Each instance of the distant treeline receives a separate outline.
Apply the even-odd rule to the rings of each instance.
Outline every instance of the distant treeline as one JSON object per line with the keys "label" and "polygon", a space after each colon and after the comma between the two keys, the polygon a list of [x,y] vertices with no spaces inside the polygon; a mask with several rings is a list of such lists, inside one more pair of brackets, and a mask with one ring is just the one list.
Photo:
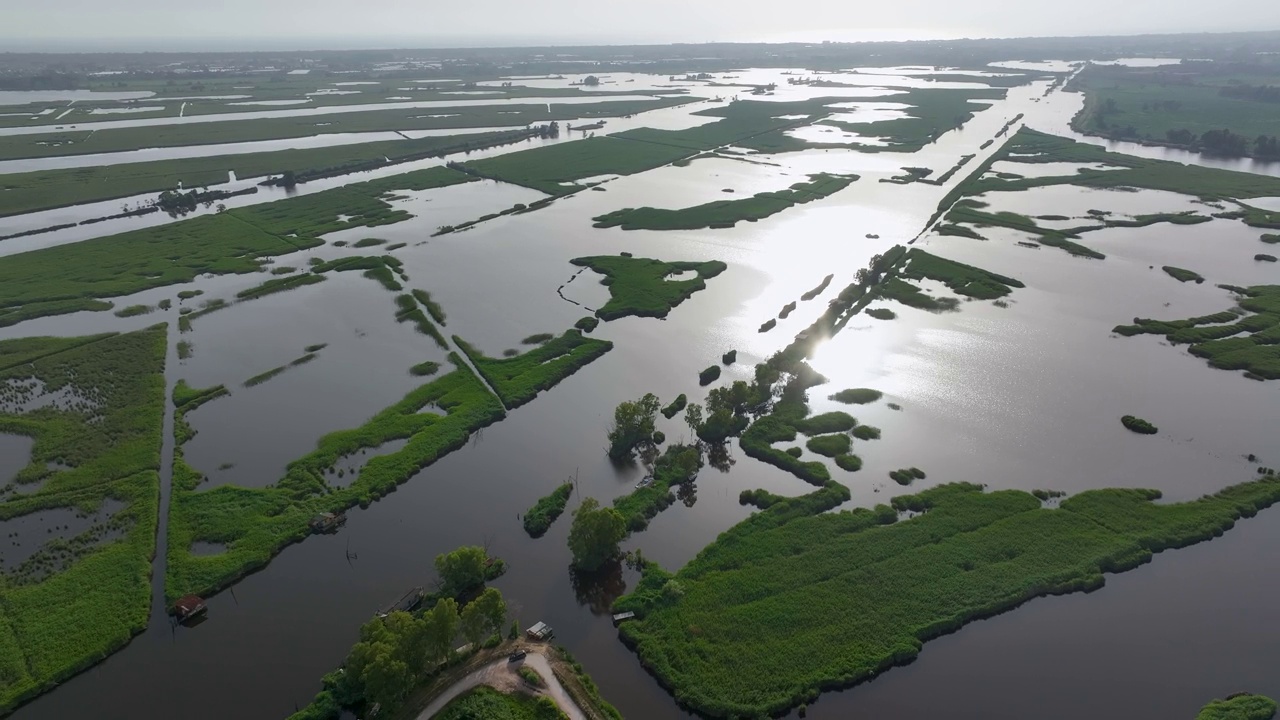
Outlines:
{"label": "distant treeline", "polygon": [[1208,131],[1198,136],[1187,129],[1168,130],[1165,137],[1170,144],[1186,146],[1196,150],[1216,155],[1236,157],[1250,156],[1261,158],[1280,158],[1280,140],[1275,136],[1259,136],[1253,140],[1226,129]]}
{"label": "distant treeline", "polygon": [[1280,103],[1280,87],[1272,86],[1230,85],[1221,88],[1219,93],[1222,97],[1270,103]]}

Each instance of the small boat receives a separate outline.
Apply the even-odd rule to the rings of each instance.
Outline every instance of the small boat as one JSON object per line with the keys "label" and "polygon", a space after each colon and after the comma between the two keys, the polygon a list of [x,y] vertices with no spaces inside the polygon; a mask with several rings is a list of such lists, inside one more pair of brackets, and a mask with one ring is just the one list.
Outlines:
{"label": "small boat", "polygon": [[199,596],[193,595],[188,595],[179,599],[174,606],[174,613],[179,623],[185,623],[207,614],[207,608],[203,601]]}
{"label": "small boat", "polygon": [[646,475],[642,480],[637,483],[635,487],[638,489],[641,488],[646,487],[652,483],[654,479],[652,475]]}
{"label": "small boat", "polygon": [[314,532],[321,533],[333,531],[346,523],[346,517],[344,513],[324,513],[314,516],[309,522],[310,529]]}
{"label": "small boat", "polygon": [[421,605],[425,588],[419,587],[415,587],[409,591],[397,602],[385,608],[378,613],[378,617],[385,618],[393,612],[411,612],[417,609]]}

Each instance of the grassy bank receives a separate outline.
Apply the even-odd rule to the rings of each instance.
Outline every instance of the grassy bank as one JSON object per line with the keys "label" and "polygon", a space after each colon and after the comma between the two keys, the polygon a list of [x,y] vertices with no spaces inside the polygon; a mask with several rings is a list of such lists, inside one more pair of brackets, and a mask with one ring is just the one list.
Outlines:
{"label": "grassy bank", "polygon": [[[728,267],[721,261],[695,262],[668,262],[652,259],[623,256],[593,256],[575,258],[569,261],[575,265],[586,267],[606,276],[601,282],[610,288],[610,300],[595,313],[599,318],[608,321],[631,315],[646,317],[665,317],[673,309],[696,292],[706,288],[705,281],[722,273]],[[698,277],[685,280],[669,280],[670,276],[692,270]]]}

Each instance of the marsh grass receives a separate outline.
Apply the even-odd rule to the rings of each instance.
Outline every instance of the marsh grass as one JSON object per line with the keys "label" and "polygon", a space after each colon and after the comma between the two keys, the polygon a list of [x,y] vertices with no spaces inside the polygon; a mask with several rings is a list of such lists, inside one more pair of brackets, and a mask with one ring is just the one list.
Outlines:
{"label": "marsh grass", "polygon": [[[762,497],[765,508],[725,532],[674,575],[649,562],[637,587],[614,604],[614,612],[635,611],[639,618],[619,626],[622,638],[659,682],[693,711],[712,717],[756,717],[781,714],[828,691],[869,680],[893,666],[911,662],[929,640],[1041,596],[1098,589],[1107,573],[1123,572],[1149,561],[1154,553],[1209,540],[1280,499],[1280,479],[1268,477],[1186,503],[1154,503],[1160,492],[1149,490],[1096,490],[1075,495],[1051,510],[1030,493],[1013,490],[985,492],[977,485],[944,485],[873,508],[826,512],[839,496],[827,488],[799,498]],[[900,521],[899,509],[922,513]],[[682,593],[661,592],[673,580]]]}
{"label": "marsh grass", "polygon": [[44,482],[37,491],[0,501],[0,520],[18,518],[46,509],[73,508],[92,515],[108,498],[126,504],[102,526],[75,537],[46,544],[9,574],[0,588],[0,709],[9,709],[102,660],[147,627],[150,607],[149,579],[158,513],[160,451],[165,385],[166,326],[160,325],[133,333],[76,338],[34,338],[0,341],[0,388],[9,380],[37,378],[46,393],[69,387],[82,400],[56,403],[35,413],[16,414],[0,401],[0,431],[35,438],[30,464],[19,472],[19,483]]}
{"label": "marsh grass", "polygon": [[497,392],[508,409],[516,408],[530,401],[540,392],[554,386],[613,348],[612,342],[585,338],[575,329],[524,353],[507,359],[496,359],[487,357],[456,335],[452,339],[474,365],[488,383]]}
{"label": "marsh grass", "polygon": [[798,205],[825,198],[847,187],[858,178],[854,175],[837,175],[820,173],[809,176],[809,181],[794,184],[787,190],[759,193],[749,198],[718,201],[681,209],[662,209],[650,207],[620,209],[594,218],[594,228],[620,227],[624,230],[691,230],[709,228],[720,229],[731,228],[741,221],[756,222]]}
{"label": "marsh grass", "polygon": [[[669,312],[698,291],[705,289],[707,280],[724,272],[728,267],[722,262],[668,262],[620,255],[581,257],[569,261],[575,265],[585,267],[606,276],[601,282],[610,288],[610,300],[595,313],[604,322],[631,315],[665,318]],[[695,271],[698,277],[688,280],[668,280],[670,276],[685,271]]]}
{"label": "marsh grass", "polygon": [[533,538],[541,537],[548,530],[550,526],[563,512],[573,491],[573,483],[564,483],[556,488],[552,493],[540,499],[525,514],[523,520],[524,529]]}

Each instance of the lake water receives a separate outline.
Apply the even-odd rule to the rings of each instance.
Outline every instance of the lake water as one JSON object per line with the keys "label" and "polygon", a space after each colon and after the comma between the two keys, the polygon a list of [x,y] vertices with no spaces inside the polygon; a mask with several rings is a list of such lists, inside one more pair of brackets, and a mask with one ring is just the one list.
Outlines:
{"label": "lake water", "polygon": [[[608,462],[603,431],[617,403],[653,391],[666,402],[683,392],[700,401],[697,374],[731,348],[740,351],[721,382],[740,379],[814,320],[872,255],[915,237],[949,187],[880,183],[906,166],[930,167],[939,175],[958,161],[988,139],[1019,111],[1040,130],[1067,122],[1080,98],[1059,92],[1038,103],[1042,85],[1018,89],[962,129],[913,154],[817,150],[758,158],[776,166],[715,159],[615,179],[530,214],[497,218],[460,233],[431,237],[436,228],[538,198],[534,191],[488,182],[414,194],[402,203],[417,216],[401,224],[335,233],[330,242],[376,236],[397,244],[412,287],[428,290],[449,315],[447,329],[494,356],[535,332],[560,332],[586,313],[555,293],[577,270],[569,258],[623,252],[671,260],[723,259],[730,268],[664,320],[629,318],[604,324],[594,333],[616,348],[365,509],[353,509],[343,530],[289,547],[266,568],[208,600],[209,622],[172,631],[161,613],[131,645],[15,713],[18,718],[127,718],[282,718],[307,701],[356,640],[359,625],[410,587],[431,583],[433,555],[463,544],[485,544],[511,566],[498,585],[523,626],[546,620],[627,718],[685,716],[621,643],[606,613],[610,599],[637,579],[626,571],[585,583],[570,576],[566,516],[539,540],[528,539],[516,517],[565,478],[577,478],[571,509],[586,495],[606,501],[629,492],[645,471]],[[857,318],[812,361],[832,382],[810,392],[815,413],[837,407],[825,397],[844,387],[878,387],[886,400],[849,411],[883,430],[883,439],[857,443],[865,468],[854,475],[833,469],[860,507],[882,502],[898,490],[887,470],[915,465],[929,472],[917,489],[960,479],[1022,489],[1152,486],[1181,501],[1253,477],[1249,451],[1276,466],[1277,387],[1218,370],[1153,336],[1114,338],[1109,329],[1136,316],[1178,318],[1226,309],[1233,301],[1213,284],[1267,282],[1267,271],[1250,261],[1257,233],[1234,222],[1097,231],[1080,241],[1108,255],[1105,261],[1080,260],[1054,248],[1023,249],[1018,233],[983,228],[987,241],[924,235],[920,248],[1023,280],[1006,309],[975,300],[946,315],[895,306],[896,321]],[[821,696],[808,717],[976,718],[1189,717],[1208,700],[1240,689],[1279,694],[1280,631],[1272,629],[1280,511],[1271,509],[1210,543],[1163,555],[1092,594],[1044,599],[927,644],[919,661],[864,686]],[[168,375],[201,387],[224,382],[233,392],[190,415],[197,434],[185,456],[218,484],[264,485],[331,430],[354,426],[422,382],[407,367],[445,355],[429,339],[394,321],[393,295],[357,273],[335,274],[323,283],[220,310],[193,323],[194,357],[171,366]],[[729,472],[704,468],[693,492],[625,543],[674,571],[751,510],[738,504],[739,491],[762,487],[787,496],[811,491],[801,480],[744,456],[733,443]],[[816,171],[857,172],[862,178],[838,194],[735,229],[663,232],[591,228],[591,217],[629,206],[679,207],[784,187]],[[1185,206],[1186,199],[1163,193],[1103,193],[1072,188],[1046,189],[991,199],[994,207],[1038,214],[1072,214],[1096,207],[1127,214]],[[0,329],[0,337],[139,329],[158,320],[82,313]],[[266,279],[260,275],[210,278],[119,299],[117,304],[154,303],[191,286],[225,299]],[[294,359],[315,343],[328,343],[316,359],[254,388],[240,387],[246,378]],[[763,334],[757,327],[833,273],[830,287]],[[597,304],[605,295],[589,270],[564,290],[569,297]],[[276,260],[290,266],[362,251],[328,246]],[[1195,269],[1210,278],[1204,285],[1180,284],[1157,269],[1163,263]],[[1161,426],[1152,438],[1126,432],[1117,417],[1132,412]],[[690,434],[679,418],[658,423],[672,442]],[[738,82],[785,78],[775,71],[742,71]],[[673,123],[690,121],[681,110],[663,116]]]}

